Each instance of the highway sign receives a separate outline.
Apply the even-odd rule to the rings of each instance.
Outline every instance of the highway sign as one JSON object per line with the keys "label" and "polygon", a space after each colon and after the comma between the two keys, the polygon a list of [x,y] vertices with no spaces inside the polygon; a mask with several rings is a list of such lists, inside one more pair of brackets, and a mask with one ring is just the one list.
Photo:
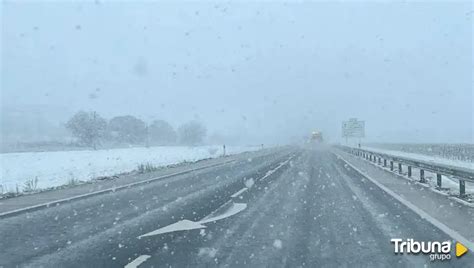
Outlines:
{"label": "highway sign", "polygon": [[347,138],[361,138],[365,137],[365,121],[360,121],[355,118],[352,118],[347,121],[343,121],[342,126],[342,137]]}

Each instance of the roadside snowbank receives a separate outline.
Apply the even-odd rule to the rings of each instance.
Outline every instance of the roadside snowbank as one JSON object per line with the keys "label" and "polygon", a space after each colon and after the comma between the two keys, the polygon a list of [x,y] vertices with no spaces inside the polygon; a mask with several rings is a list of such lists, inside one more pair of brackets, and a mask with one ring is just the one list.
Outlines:
{"label": "roadside snowbank", "polygon": [[474,170],[474,163],[465,161],[448,159],[446,158],[431,156],[420,154],[403,152],[399,151],[380,149],[372,147],[367,147],[363,146],[362,149],[370,150],[371,151],[381,153],[402,157],[429,162],[436,164],[440,164],[469,169]]}
{"label": "roadside snowbank", "polygon": [[[202,159],[222,156],[222,146],[180,147],[171,147],[129,148],[89,151],[28,152],[22,153],[8,153],[0,154],[0,193],[18,190],[22,191],[27,181],[38,179],[37,189],[41,189],[64,185],[73,180],[80,180],[85,181],[102,176],[109,176],[134,170],[141,164],[149,163],[155,166],[162,166],[179,163],[185,161],[196,161]],[[227,154],[234,154],[249,151],[258,150],[259,147],[234,147],[230,146],[226,148]]]}
{"label": "roadside snowbank", "polygon": [[[360,149],[365,149],[370,151],[375,152],[401,157],[428,162],[435,164],[449,165],[450,166],[463,168],[473,170],[474,172],[474,163],[457,160],[448,159],[439,157],[431,156],[420,154],[403,152],[399,151],[381,149],[370,147],[366,147],[364,146]],[[453,177],[442,175],[442,187],[449,189],[450,192],[454,194],[459,194],[459,181]],[[436,187],[436,174],[431,172],[426,171],[425,174],[427,181],[432,187]],[[466,194],[474,194],[474,184],[466,181]],[[413,167],[412,174],[419,174],[419,169]],[[418,175],[414,175],[415,178]],[[395,167],[396,169],[399,167]]]}

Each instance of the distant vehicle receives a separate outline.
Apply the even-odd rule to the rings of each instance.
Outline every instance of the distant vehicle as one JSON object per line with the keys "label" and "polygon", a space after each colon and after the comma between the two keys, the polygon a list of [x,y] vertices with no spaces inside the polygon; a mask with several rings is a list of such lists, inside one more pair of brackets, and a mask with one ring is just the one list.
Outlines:
{"label": "distant vehicle", "polygon": [[314,142],[319,142],[317,143],[323,142],[323,136],[321,132],[319,131],[313,131],[311,137],[311,141]]}

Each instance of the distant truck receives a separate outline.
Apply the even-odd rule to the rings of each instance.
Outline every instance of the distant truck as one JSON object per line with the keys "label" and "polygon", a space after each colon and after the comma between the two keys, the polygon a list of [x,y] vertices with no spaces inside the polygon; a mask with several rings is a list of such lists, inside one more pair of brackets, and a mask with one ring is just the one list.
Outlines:
{"label": "distant truck", "polygon": [[320,143],[323,142],[323,136],[321,132],[319,131],[313,131],[311,135],[311,140],[312,142],[316,142]]}

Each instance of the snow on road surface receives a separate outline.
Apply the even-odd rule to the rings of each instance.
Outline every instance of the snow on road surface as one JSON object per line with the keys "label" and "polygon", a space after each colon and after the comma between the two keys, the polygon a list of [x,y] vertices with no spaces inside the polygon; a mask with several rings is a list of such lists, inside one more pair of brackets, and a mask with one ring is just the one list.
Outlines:
{"label": "snow on road surface", "polygon": [[[38,178],[37,188],[41,189],[64,185],[73,180],[87,181],[102,176],[109,176],[137,169],[138,165],[148,163],[154,166],[162,166],[179,163],[186,161],[195,161],[208,158],[214,158],[222,155],[222,146],[202,146],[198,147],[170,146],[168,147],[129,148],[98,150],[43,152],[10,153],[0,154],[1,175],[0,180],[0,193],[18,190],[22,191],[25,182]],[[235,147],[229,146],[225,149],[227,154],[233,154],[256,150],[260,147]]]}
{"label": "snow on road surface", "polygon": [[[300,266],[317,267],[432,267],[445,264],[458,267],[469,267],[474,262],[472,254],[445,262],[431,262],[428,255],[394,255],[391,238],[412,238],[419,241],[445,241],[454,239],[399,201],[330,152],[303,150],[278,172],[274,172],[269,179],[261,180],[267,172],[287,159],[294,151],[272,152],[254,155],[251,161],[246,161],[250,155],[235,157],[241,159],[232,164],[206,169],[194,174],[187,174],[105,195],[100,195],[69,203],[2,219],[0,231],[3,235],[0,241],[0,267],[73,267],[79,265],[86,267],[108,266],[115,267],[152,267],[219,267],[223,266],[266,267]],[[402,197],[471,241],[474,237],[472,226],[473,208],[465,207],[414,184],[410,185],[353,156],[348,155],[352,162],[362,162],[366,173]],[[184,219],[199,221],[218,211],[231,216],[205,225],[203,229],[139,238],[136,237]],[[244,209],[218,210],[242,189],[245,178],[254,178],[253,185],[239,201],[248,205]],[[61,235],[57,236],[58,226],[62,226]]]}

